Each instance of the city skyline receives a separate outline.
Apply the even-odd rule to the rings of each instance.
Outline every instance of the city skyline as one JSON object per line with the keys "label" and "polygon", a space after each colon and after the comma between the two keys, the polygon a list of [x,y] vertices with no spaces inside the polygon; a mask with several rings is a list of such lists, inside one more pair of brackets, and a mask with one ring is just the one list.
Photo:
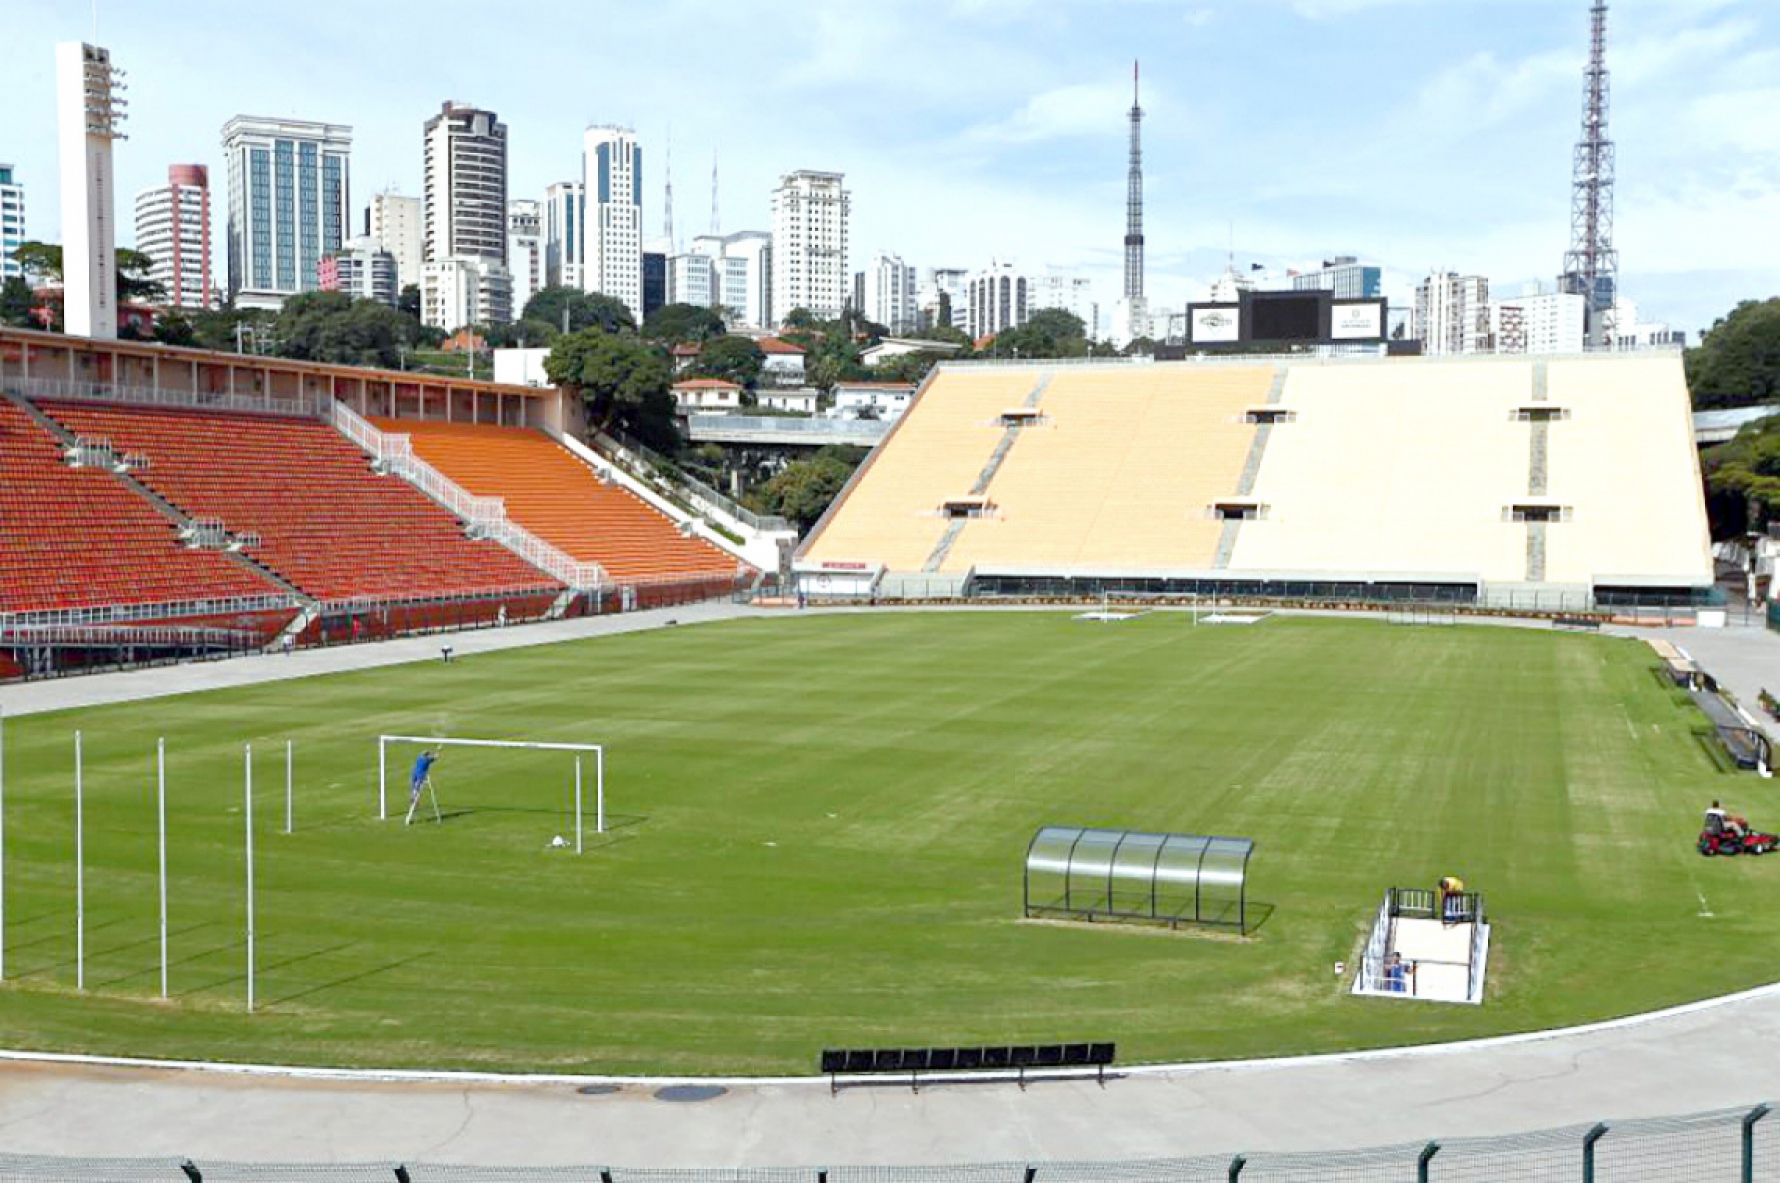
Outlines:
{"label": "city skyline", "polygon": [[[886,250],[920,267],[982,268],[993,257],[1089,275],[1106,307],[1120,289],[1130,58],[1144,57],[1147,287],[1155,307],[1178,307],[1216,276],[1233,241],[1238,262],[1300,267],[1342,252],[1382,263],[1394,305],[1431,269],[1486,274],[1503,293],[1556,277],[1567,235],[1570,164],[1587,50],[1588,8],[1582,0],[1527,0],[1504,7],[1459,0],[1288,0],[1190,5],[973,0],[953,14],[941,39],[915,6],[892,2],[868,12],[814,0],[801,20],[765,19],[768,9],[675,1],[641,12],[554,11],[551,38],[530,36],[541,24],[479,29],[478,56],[431,53],[473,10],[446,2],[426,25],[318,0],[304,41],[268,44],[224,20],[221,4],[196,3],[166,28],[141,11],[101,9],[98,36],[131,69],[131,139],[118,148],[119,193],[150,187],[177,160],[221,167],[220,126],[238,113],[322,121],[353,126],[354,226],[373,191],[421,192],[418,127],[450,97],[499,111],[512,130],[512,196],[541,199],[547,184],[578,177],[583,130],[590,123],[630,123],[645,146],[643,233],[659,234],[667,128],[688,162],[723,148],[724,226],[767,229],[776,178],[797,168],[843,172],[855,196],[849,272]],[[1618,230],[1624,295],[1691,333],[1740,300],[1780,290],[1780,132],[1761,116],[1780,94],[1768,80],[1780,51],[1780,19],[1752,0],[1656,0],[1615,6],[1610,47],[1620,159]],[[13,19],[19,46],[0,92],[18,114],[0,151],[28,190],[31,237],[58,238],[52,44],[93,35],[87,8],[21,0]],[[667,68],[686,29],[751,63],[747,87]],[[638,47],[603,64],[597,80],[577,85],[576,28]],[[683,175],[678,222],[699,225],[707,195]],[[325,70],[337,82],[322,90],[297,82]],[[524,55],[525,72],[497,68]]]}

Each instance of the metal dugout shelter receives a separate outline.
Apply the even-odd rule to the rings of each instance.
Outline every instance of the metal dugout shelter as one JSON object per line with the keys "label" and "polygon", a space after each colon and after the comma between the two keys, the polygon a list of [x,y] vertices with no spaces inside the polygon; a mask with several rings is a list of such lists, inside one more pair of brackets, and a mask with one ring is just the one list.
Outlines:
{"label": "metal dugout shelter", "polygon": [[1040,829],[1029,843],[1024,870],[1024,913],[1028,918],[1049,917],[1091,921],[1107,919],[1153,922],[1178,928],[1182,923],[1233,927],[1247,932],[1246,873],[1254,845],[1252,839],[1051,826]]}

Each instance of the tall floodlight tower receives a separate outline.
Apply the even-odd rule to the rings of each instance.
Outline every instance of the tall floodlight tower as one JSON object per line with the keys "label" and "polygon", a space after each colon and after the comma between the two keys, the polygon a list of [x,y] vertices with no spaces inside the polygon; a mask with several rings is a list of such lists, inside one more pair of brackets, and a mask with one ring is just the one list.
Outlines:
{"label": "tall floodlight tower", "polygon": [[1144,298],[1144,256],[1141,127],[1143,112],[1138,100],[1139,65],[1134,61],[1133,74],[1133,104],[1129,113],[1130,131],[1127,214],[1127,230],[1124,242],[1124,297],[1135,309]]}
{"label": "tall floodlight tower", "polygon": [[1585,297],[1587,343],[1594,348],[1611,344],[1613,336],[1612,314],[1617,294],[1618,255],[1612,244],[1615,147],[1608,135],[1610,84],[1605,58],[1607,0],[1592,0],[1591,50],[1585,78],[1582,136],[1574,152],[1571,235],[1559,288]]}
{"label": "tall floodlight tower", "polygon": [[63,237],[64,328],[69,335],[115,340],[117,332],[117,290],[112,142],[124,138],[118,129],[124,117],[121,72],[112,66],[108,50],[81,42],[62,42],[56,46],[59,143]]}

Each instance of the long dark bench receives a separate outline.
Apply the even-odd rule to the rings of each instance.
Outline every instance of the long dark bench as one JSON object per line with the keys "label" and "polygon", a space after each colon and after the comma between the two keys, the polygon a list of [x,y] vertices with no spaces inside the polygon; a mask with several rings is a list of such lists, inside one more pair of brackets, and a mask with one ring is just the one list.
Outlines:
{"label": "long dark bench", "polygon": [[1604,622],[1600,617],[1572,615],[1561,615],[1550,618],[1552,627],[1557,629],[1591,631],[1599,631],[1602,627]]}
{"label": "long dark bench", "polygon": [[1014,1072],[1023,1090],[1028,1070],[1093,1068],[1100,1083],[1104,1086],[1105,1070],[1115,1062],[1115,1043],[1090,1043],[974,1046],[964,1047],[872,1049],[827,1049],[821,1053],[820,1070],[831,1077],[831,1092],[838,1090],[839,1076],[881,1076],[907,1073],[912,1088],[918,1092],[921,1073],[959,1072],[998,1073]]}

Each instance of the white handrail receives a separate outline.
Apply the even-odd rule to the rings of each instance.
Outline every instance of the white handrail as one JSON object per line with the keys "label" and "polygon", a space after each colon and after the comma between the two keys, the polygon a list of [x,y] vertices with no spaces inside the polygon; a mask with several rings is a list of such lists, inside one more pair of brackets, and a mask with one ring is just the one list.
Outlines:
{"label": "white handrail", "polygon": [[599,564],[575,558],[522,527],[507,515],[503,498],[474,495],[415,454],[409,435],[383,432],[342,402],[333,402],[331,418],[337,429],[376,460],[385,472],[401,477],[460,519],[480,535],[502,544],[527,562],[577,591],[596,590],[611,585],[607,574]]}

